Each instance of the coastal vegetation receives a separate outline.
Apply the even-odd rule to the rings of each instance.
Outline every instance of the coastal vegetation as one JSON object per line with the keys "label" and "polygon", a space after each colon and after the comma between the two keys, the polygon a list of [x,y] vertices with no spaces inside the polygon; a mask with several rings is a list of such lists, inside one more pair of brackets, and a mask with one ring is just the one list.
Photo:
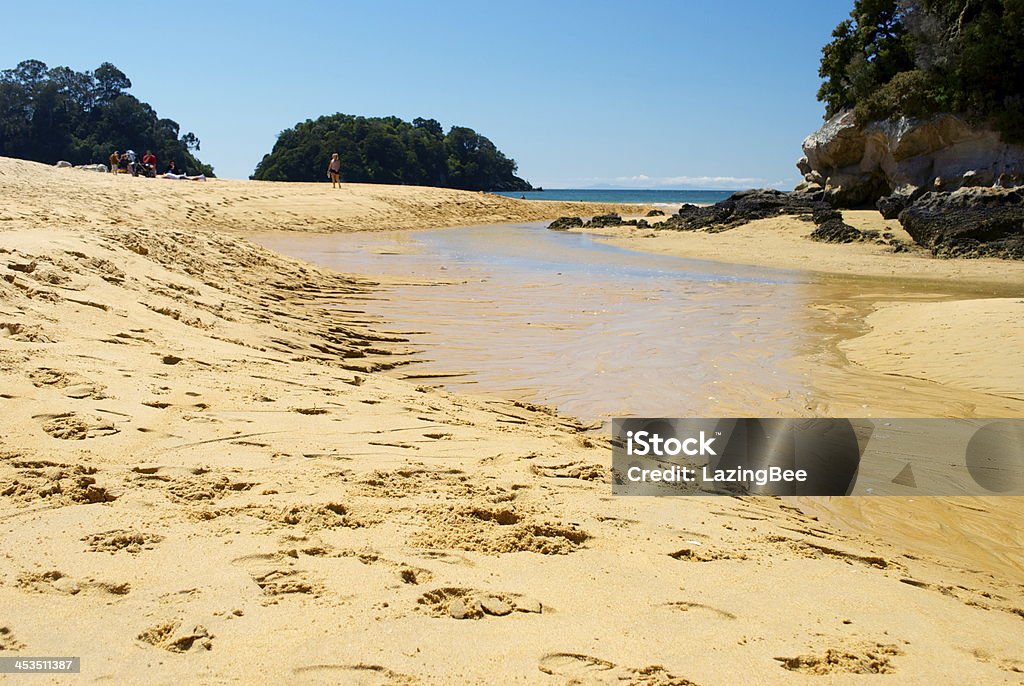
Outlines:
{"label": "coastal vegetation", "polygon": [[531,185],[516,175],[517,163],[504,154],[486,137],[470,128],[454,125],[445,133],[440,123],[433,119],[416,118],[411,123],[396,117],[363,117],[340,113],[302,122],[281,132],[271,152],[263,157],[251,178],[259,180],[290,181],[316,181],[324,179],[327,162],[335,151],[340,154],[342,179],[349,182],[429,186],[468,190],[507,191],[531,190]]}
{"label": "coastal vegetation", "polygon": [[200,148],[200,141],[192,132],[181,134],[179,124],[171,119],[159,117],[153,107],[127,92],[133,86],[128,76],[111,63],[105,62],[94,71],[78,72],[68,67],[49,67],[39,60],[25,60],[12,69],[0,71],[0,155],[53,164],[61,159],[76,164],[105,162],[114,150],[152,150],[160,162],[174,160],[179,168],[194,174],[213,175],[213,168],[194,157]]}
{"label": "coastal vegetation", "polygon": [[1008,143],[1024,143],[1024,0],[856,0],[850,16],[833,30],[832,41],[824,47],[819,70],[823,81],[817,97],[826,104],[826,119],[843,110],[852,109],[861,123],[903,116],[922,117],[944,112],[962,113],[975,123],[996,128]]}

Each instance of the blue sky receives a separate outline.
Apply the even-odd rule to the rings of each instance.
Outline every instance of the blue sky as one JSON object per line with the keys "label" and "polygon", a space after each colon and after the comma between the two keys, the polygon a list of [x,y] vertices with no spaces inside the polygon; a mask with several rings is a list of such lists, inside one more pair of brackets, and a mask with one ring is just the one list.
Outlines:
{"label": "blue sky", "polygon": [[0,47],[0,69],[30,58],[85,71],[110,60],[133,80],[132,93],[201,138],[201,156],[223,177],[246,178],[282,130],[304,119],[339,112],[369,116],[427,117],[477,129],[518,162],[521,176],[548,188],[586,186],[720,188],[795,184],[801,140],[821,124],[822,106],[816,101],[818,57],[834,26],[848,14],[853,0],[581,2],[568,1],[492,3],[454,1],[324,2],[72,2],[13,2],[4,7],[5,28]]}

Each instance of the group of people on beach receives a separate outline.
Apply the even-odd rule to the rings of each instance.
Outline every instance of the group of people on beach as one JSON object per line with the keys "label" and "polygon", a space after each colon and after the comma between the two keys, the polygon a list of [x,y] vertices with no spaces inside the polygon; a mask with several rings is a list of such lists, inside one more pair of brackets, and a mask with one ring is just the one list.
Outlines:
{"label": "group of people on beach", "polygon": [[[110,174],[129,173],[133,176],[141,175],[153,178],[157,176],[157,158],[151,150],[146,150],[140,161],[133,149],[122,152],[115,150],[109,157]],[[176,178],[185,178],[186,171],[178,167],[172,159],[168,164],[164,175]]]}

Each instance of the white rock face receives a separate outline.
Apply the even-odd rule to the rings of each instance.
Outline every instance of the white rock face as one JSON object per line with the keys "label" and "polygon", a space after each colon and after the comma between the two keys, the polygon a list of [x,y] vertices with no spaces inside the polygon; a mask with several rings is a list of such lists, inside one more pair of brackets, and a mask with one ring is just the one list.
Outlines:
{"label": "white rock face", "polygon": [[1016,186],[1024,184],[1024,147],[1004,143],[997,132],[972,126],[961,117],[950,114],[940,114],[927,119],[900,118],[895,120],[858,125],[852,112],[841,112],[803,141],[804,157],[796,164],[804,175],[803,189],[821,187],[830,202],[843,206],[871,204],[880,197],[897,191],[907,193],[919,188],[949,191],[965,186]]}

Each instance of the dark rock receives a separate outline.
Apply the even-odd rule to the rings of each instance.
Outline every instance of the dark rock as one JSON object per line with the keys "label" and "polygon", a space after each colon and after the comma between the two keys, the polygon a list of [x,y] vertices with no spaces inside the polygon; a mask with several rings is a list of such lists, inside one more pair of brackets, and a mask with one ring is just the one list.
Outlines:
{"label": "dark rock", "polygon": [[561,217],[552,222],[548,227],[550,230],[566,230],[572,228],[582,227],[584,224],[581,218],[577,217]]}
{"label": "dark rock", "polygon": [[901,194],[894,194],[882,197],[876,202],[876,207],[883,217],[886,220],[896,219],[906,206],[909,200],[908,196]]}
{"label": "dark rock", "polygon": [[830,208],[822,208],[815,210],[812,214],[812,220],[817,226],[833,220],[843,221],[842,213],[838,210]]}
{"label": "dark rock", "polygon": [[885,219],[896,219],[901,211],[927,193],[930,189],[923,187],[917,187],[905,186],[890,195],[879,198],[876,203],[876,207]]}
{"label": "dark rock", "polygon": [[754,189],[735,193],[728,198],[712,206],[700,207],[689,204],[682,205],[678,213],[670,217],[661,224],[662,228],[682,230],[698,230],[721,231],[737,227],[755,220],[782,215],[794,215],[810,219],[816,210],[830,209],[828,205],[807,194],[797,193],[788,193],[772,189]]}
{"label": "dark rock", "polygon": [[660,216],[664,216],[665,212],[661,210],[657,209],[652,209],[645,215],[648,217]]}
{"label": "dark rock", "polygon": [[995,182],[995,176],[991,170],[985,169],[983,170],[971,170],[964,173],[962,177],[962,187],[975,187],[992,186]]}
{"label": "dark rock", "polygon": [[1010,259],[1024,259],[1024,192],[1020,189],[1010,190],[990,188],[966,188],[952,193],[932,192],[923,195],[900,213],[899,219],[904,228],[918,244],[931,250],[933,254],[945,257],[998,257]]}
{"label": "dark rock", "polygon": [[845,223],[842,219],[840,214],[840,218],[831,218],[818,225],[815,229],[809,236],[812,240],[829,243],[840,243],[842,244],[862,241],[865,237],[863,233],[857,229]]}
{"label": "dark rock", "polygon": [[613,226],[619,226],[624,223],[620,215],[613,213],[595,216],[584,225],[589,228],[597,228]]}

